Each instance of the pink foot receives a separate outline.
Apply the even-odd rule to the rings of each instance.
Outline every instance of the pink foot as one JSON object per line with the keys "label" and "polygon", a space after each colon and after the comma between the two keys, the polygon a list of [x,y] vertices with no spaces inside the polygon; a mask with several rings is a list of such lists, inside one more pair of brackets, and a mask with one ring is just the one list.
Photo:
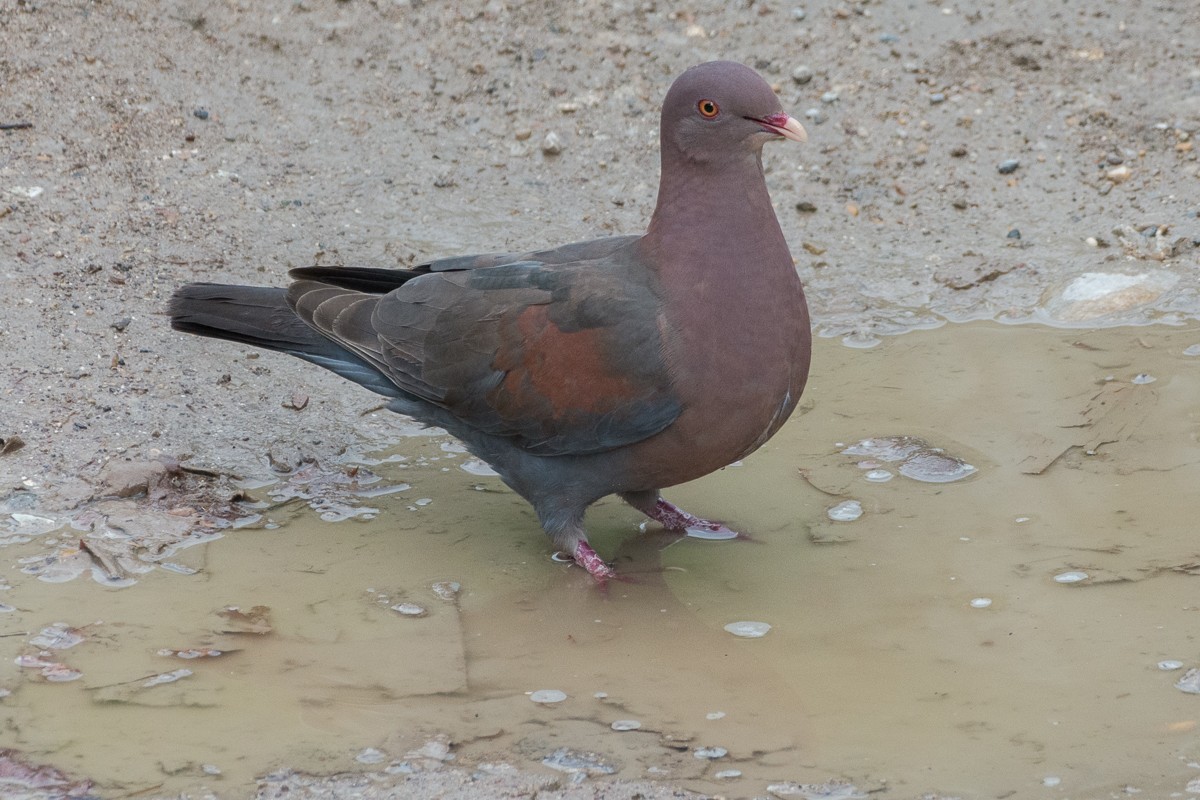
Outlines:
{"label": "pink foot", "polygon": [[660,497],[655,504],[648,516],[668,530],[684,533],[694,538],[710,539],[746,538],[721,523],[702,519],[689,513]]}
{"label": "pink foot", "polygon": [[615,571],[602,560],[587,541],[580,540],[577,544],[573,554],[574,560],[589,572],[597,582],[603,586],[610,579],[616,577]]}

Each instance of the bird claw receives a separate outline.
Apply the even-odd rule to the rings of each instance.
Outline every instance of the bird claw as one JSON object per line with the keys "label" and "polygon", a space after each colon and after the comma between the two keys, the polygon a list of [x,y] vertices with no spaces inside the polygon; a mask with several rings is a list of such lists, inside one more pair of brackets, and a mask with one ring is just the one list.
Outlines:
{"label": "bird claw", "polygon": [[722,523],[697,517],[683,510],[661,497],[656,501],[653,512],[647,515],[668,530],[701,539],[722,539],[745,538],[743,535],[729,528]]}

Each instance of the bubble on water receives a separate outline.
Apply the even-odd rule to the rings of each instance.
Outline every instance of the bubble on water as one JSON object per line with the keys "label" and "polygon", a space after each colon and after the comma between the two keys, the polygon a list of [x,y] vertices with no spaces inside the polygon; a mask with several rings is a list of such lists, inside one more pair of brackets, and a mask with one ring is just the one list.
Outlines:
{"label": "bubble on water", "polygon": [[602,700],[608,698],[608,693],[603,691],[598,691],[593,694],[593,698]]}
{"label": "bubble on water", "polygon": [[56,623],[43,629],[29,640],[29,643],[40,648],[53,649],[68,649],[84,641],[85,637],[81,632],[68,626],[64,623]]}
{"label": "bubble on water", "polygon": [[422,617],[427,615],[428,611],[424,607],[414,603],[401,603],[390,607],[393,610],[404,616],[413,617]]}
{"label": "bubble on water", "polygon": [[738,538],[738,533],[729,529],[722,525],[716,529],[696,527],[690,527],[686,529],[686,535],[690,538],[694,538],[704,540],[726,540]]}
{"label": "bubble on water", "polygon": [[222,770],[218,766],[211,764],[201,764],[201,770],[204,774],[212,776],[218,776],[222,774]]}
{"label": "bubble on water", "polygon": [[[885,462],[902,462],[898,468],[901,475],[924,482],[945,483],[962,479],[978,471],[975,467],[929,444],[922,439],[910,436],[886,436],[864,439],[841,450],[842,454],[866,457]],[[863,467],[870,462],[859,461],[858,466]],[[880,475],[879,480],[887,480]]]}
{"label": "bubble on water", "polygon": [[408,761],[398,761],[391,764],[382,771],[387,774],[414,774],[419,770]]}
{"label": "bubble on water", "polygon": [[68,682],[76,680],[83,676],[82,672],[60,663],[54,663],[46,666],[41,669],[42,676],[49,682]]}
{"label": "bubble on water", "polygon": [[219,650],[212,648],[190,648],[177,650],[173,649],[161,649],[157,651],[157,655],[168,657],[176,657],[182,659],[189,660],[198,658],[219,657],[224,655],[224,651]]}
{"label": "bubble on water", "polygon": [[840,781],[832,781],[821,784],[805,784],[787,783],[771,784],[766,788],[769,793],[779,798],[789,798],[798,797],[807,800],[865,800],[869,796],[851,784]]}
{"label": "bubble on water", "polygon": [[838,521],[853,521],[858,519],[862,516],[863,510],[860,502],[856,500],[847,500],[828,508],[826,513],[831,520]]}
{"label": "bubble on water", "polygon": [[193,675],[192,670],[183,668],[171,672],[163,673],[153,676],[142,683],[142,687],[147,688],[162,684],[171,683]]}
{"label": "bubble on water", "polygon": [[707,760],[714,760],[724,758],[728,753],[727,749],[719,746],[705,747],[695,749],[692,753],[696,759]]}
{"label": "bubble on water", "polygon": [[63,523],[47,517],[24,513],[13,513],[9,515],[11,521],[8,527],[12,533],[27,536],[37,536],[61,528]]}
{"label": "bubble on water", "polygon": [[456,599],[461,590],[461,584],[455,581],[441,581],[432,584],[431,589],[438,597],[444,600],[452,600]]}
{"label": "bubble on water", "polygon": [[432,498],[418,498],[414,503],[415,506],[420,507],[424,507],[429,505],[433,502]]}
{"label": "bubble on water", "polygon": [[615,720],[610,727],[615,731],[631,731],[639,729],[642,727],[642,722],[635,720]]}
{"label": "bubble on water", "polygon": [[320,499],[309,504],[317,512],[322,520],[328,522],[341,522],[357,517],[362,517],[366,519],[372,519],[380,513],[378,509],[364,506],[356,507],[343,502],[326,499]]}
{"label": "bubble on water", "polygon": [[14,658],[14,663],[19,667],[26,669],[39,669],[41,674],[48,682],[67,682],[79,679],[84,674],[80,671],[75,670],[62,663],[47,660],[35,655],[23,654]]}
{"label": "bubble on water", "polygon": [[857,330],[843,337],[842,342],[845,346],[856,349],[869,349],[875,347],[880,344],[882,340],[869,331],[863,330]]}
{"label": "bubble on water", "polygon": [[459,465],[460,469],[473,475],[483,477],[498,476],[498,474],[491,466],[480,460],[473,459],[465,462]]}
{"label": "bubble on water", "polygon": [[262,514],[255,513],[250,515],[237,518],[232,521],[231,526],[234,529],[242,529],[260,522],[263,518]]}
{"label": "bubble on water", "polygon": [[1052,788],[1061,785],[1061,778],[1057,776],[1046,776],[1043,780],[1043,786]]}
{"label": "bubble on water", "polygon": [[971,599],[970,604],[971,607],[981,609],[990,607],[993,602],[991,598],[981,597]]}
{"label": "bubble on water", "polygon": [[881,483],[889,481],[895,476],[890,471],[882,469],[875,469],[865,473],[864,478],[870,482]]}
{"label": "bubble on water", "polygon": [[127,576],[111,574],[99,566],[93,566],[92,571],[92,576],[94,581],[104,586],[112,588],[127,588],[136,584],[137,582],[134,578]]}
{"label": "bubble on water", "polygon": [[440,443],[439,449],[443,452],[454,454],[462,454],[468,452],[467,448],[462,443],[454,441]]}
{"label": "bubble on water", "polygon": [[1180,669],[1184,666],[1183,662],[1178,660],[1164,660],[1157,663],[1158,669],[1165,671],[1172,671]]}
{"label": "bubble on water", "polygon": [[713,712],[706,713],[706,719],[711,720],[718,720],[724,718],[726,715],[726,713],[722,711],[717,711]]}
{"label": "bubble on water", "polygon": [[1088,573],[1081,571],[1068,571],[1054,575],[1054,581],[1059,583],[1066,584],[1076,583],[1087,580],[1089,577]]}
{"label": "bubble on water", "polygon": [[741,777],[743,773],[739,770],[735,769],[720,770],[714,774],[714,777],[718,779],[733,779]]}
{"label": "bubble on water", "polygon": [[543,765],[562,772],[588,774],[614,774],[618,768],[598,753],[583,751],[577,751],[564,747],[556,750],[541,760]]}
{"label": "bubble on water", "polygon": [[412,485],[405,483],[398,483],[372,487],[355,491],[354,496],[361,498],[373,498],[409,490]]}
{"label": "bubble on water", "polygon": [[1153,383],[1158,379],[1146,373],[1139,373],[1131,379],[1132,384],[1143,385]]}
{"label": "bubble on water", "polygon": [[888,462],[902,461],[927,446],[923,440],[908,436],[888,436],[864,439],[842,450],[843,454],[869,457]]}
{"label": "bubble on water", "polygon": [[898,468],[900,474],[919,481],[934,483],[945,483],[959,480],[976,472],[977,468],[955,457],[934,449],[927,449],[915,453],[907,458]]}
{"label": "bubble on water", "polygon": [[736,621],[728,624],[724,626],[724,630],[738,637],[745,638],[760,638],[766,635],[772,627],[770,624],[764,622],[748,621]]}
{"label": "bubble on water", "polygon": [[1188,356],[1200,356],[1200,343],[1191,345],[1183,350],[1183,355]]}
{"label": "bubble on water", "polygon": [[1175,687],[1181,691],[1192,694],[1200,694],[1200,668],[1191,668],[1175,683]]}
{"label": "bubble on water", "polygon": [[541,704],[552,704],[561,702],[567,699],[567,693],[554,689],[543,689],[530,692],[529,699],[533,702]]}
{"label": "bubble on water", "polygon": [[378,749],[371,747],[367,747],[354,756],[357,762],[364,764],[378,764],[383,762],[387,757],[385,753]]}

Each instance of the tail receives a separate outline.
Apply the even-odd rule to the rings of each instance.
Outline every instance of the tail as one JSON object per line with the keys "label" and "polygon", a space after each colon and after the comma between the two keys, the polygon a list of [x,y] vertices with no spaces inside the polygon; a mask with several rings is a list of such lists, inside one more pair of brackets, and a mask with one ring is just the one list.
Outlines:
{"label": "tail", "polygon": [[256,287],[205,283],[194,283],[183,286],[174,293],[168,305],[172,328],[183,332],[250,345],[256,347],[285,353],[318,365],[384,396],[396,398],[404,394],[381,371],[349,350],[327,338],[305,323],[293,312],[286,299],[287,290],[282,288]]}

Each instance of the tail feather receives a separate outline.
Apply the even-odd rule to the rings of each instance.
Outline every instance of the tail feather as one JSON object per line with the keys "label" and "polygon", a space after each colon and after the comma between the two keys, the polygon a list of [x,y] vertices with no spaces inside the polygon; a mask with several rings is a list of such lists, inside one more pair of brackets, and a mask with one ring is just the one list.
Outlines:
{"label": "tail feather", "polygon": [[172,329],[206,337],[231,341],[285,353],[318,365],[384,396],[395,398],[405,396],[384,373],[352,352],[327,338],[301,320],[286,302],[287,290],[282,288],[256,287],[203,283],[184,285],[173,294],[168,306]]}
{"label": "tail feather", "polygon": [[384,294],[398,288],[410,280],[429,271],[426,269],[390,269],[355,267],[329,267],[316,266],[310,267],[294,268],[288,272],[291,277],[298,280],[314,280],[331,286],[374,294]]}

